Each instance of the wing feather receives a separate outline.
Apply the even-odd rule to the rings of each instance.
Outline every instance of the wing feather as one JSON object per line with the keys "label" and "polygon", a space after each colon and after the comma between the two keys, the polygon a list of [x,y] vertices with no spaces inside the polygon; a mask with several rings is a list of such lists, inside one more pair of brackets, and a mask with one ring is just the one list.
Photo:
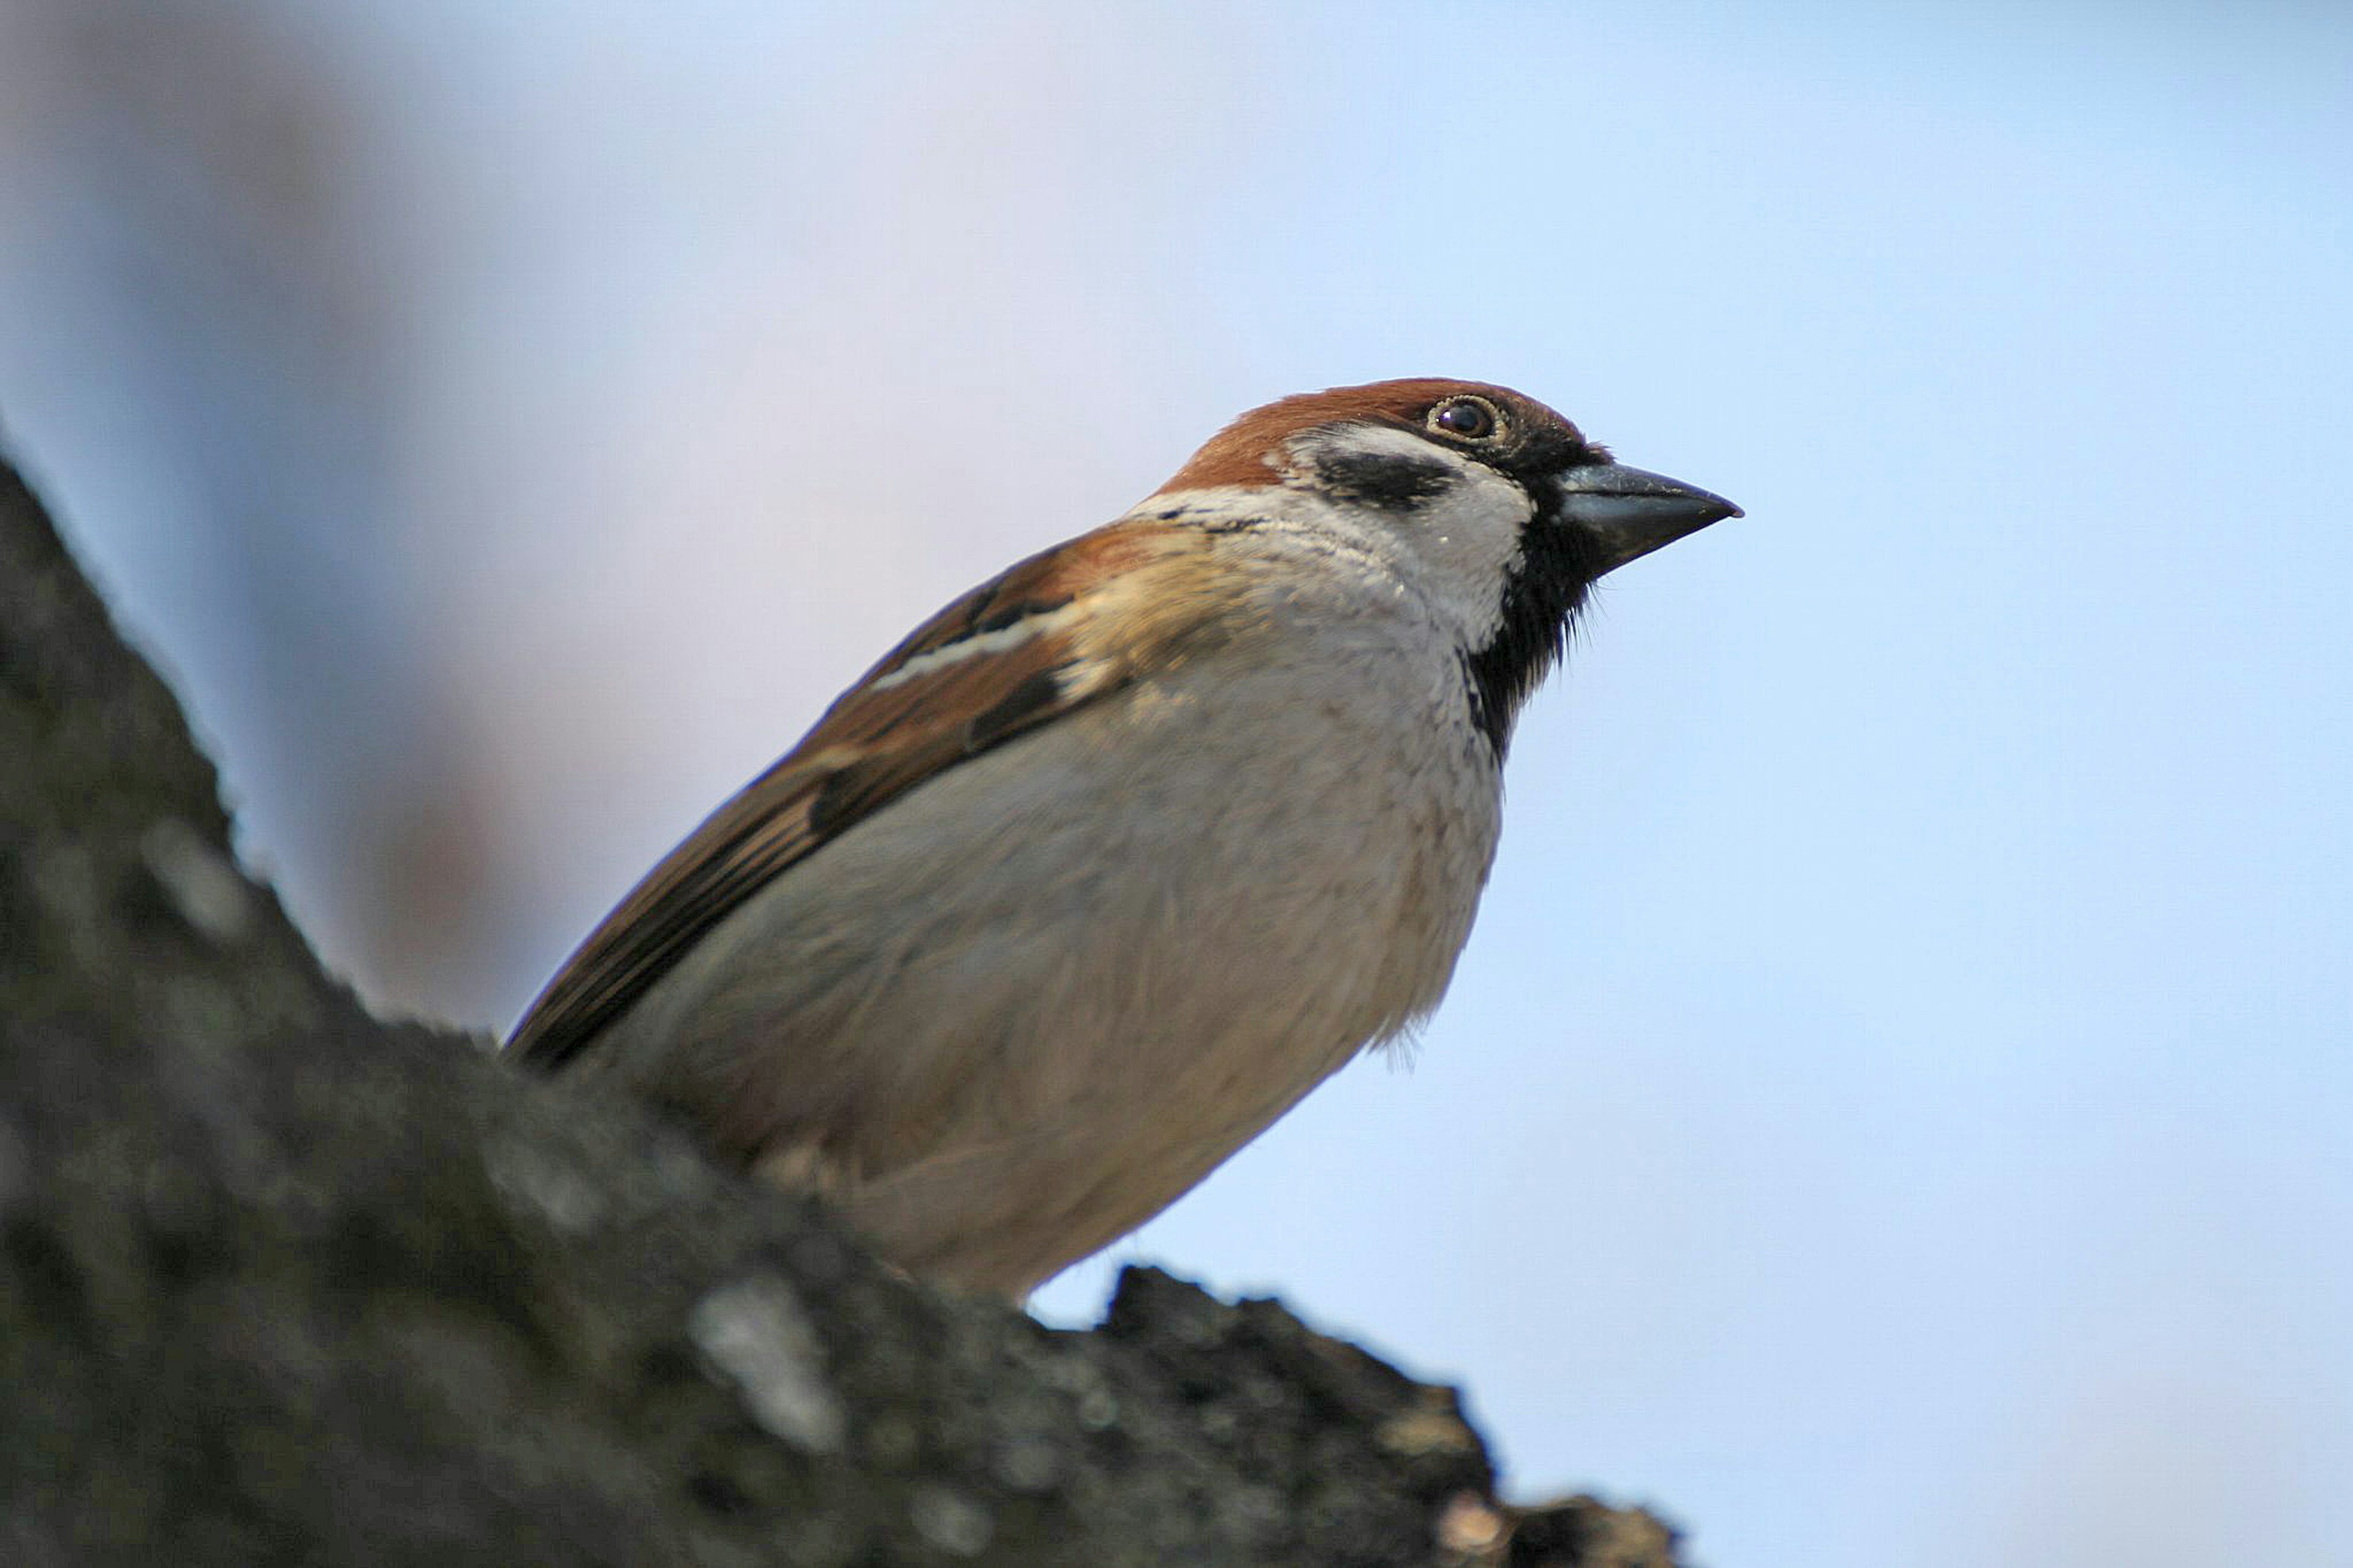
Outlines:
{"label": "wing feather", "polygon": [[945,606],[859,679],[791,751],[708,817],[623,900],[569,958],[517,1026],[507,1049],[535,1067],[556,1068],[584,1051],[698,940],[775,879],[908,790],[968,759],[1115,690],[1134,676],[1132,661],[1104,657],[1085,635],[1086,601],[1200,540],[1116,524],[1025,561]]}

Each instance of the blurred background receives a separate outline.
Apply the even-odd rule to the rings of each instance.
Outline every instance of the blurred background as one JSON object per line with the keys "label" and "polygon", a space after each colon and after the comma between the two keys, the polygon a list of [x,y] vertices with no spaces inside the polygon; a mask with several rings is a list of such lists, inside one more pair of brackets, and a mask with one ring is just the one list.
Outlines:
{"label": "blurred background", "polygon": [[2340,5],[779,5],[747,0],[0,0],[0,428],[221,758],[245,847],[323,951],[379,1007],[503,1030],[572,943],[649,864],[921,615],[1014,557],[1116,514],[1238,410],[1289,391],[1407,374],[1499,379],[1556,404],[1627,458],[1732,495],[1749,513],[1627,571],[1516,743],[1504,856],[1451,997],[1406,1071],[1360,1063],[1141,1236],[1043,1292],[1045,1316],[1088,1321],[1121,1258],[1153,1258],[1227,1292],[1268,1290],[1430,1376],[1461,1380],[1522,1494],[1587,1486],[1670,1510],[1719,1568],[2353,1563],[2353,9]]}

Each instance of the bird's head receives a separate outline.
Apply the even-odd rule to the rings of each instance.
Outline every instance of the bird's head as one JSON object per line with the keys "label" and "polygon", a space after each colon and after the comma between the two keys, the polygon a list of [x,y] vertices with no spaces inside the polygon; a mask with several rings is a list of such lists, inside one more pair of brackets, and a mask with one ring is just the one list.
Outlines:
{"label": "bird's head", "polygon": [[1482,723],[1500,752],[1520,704],[1565,648],[1570,625],[1599,576],[1741,509],[1723,498],[1657,474],[1622,465],[1552,408],[1504,386],[1423,377],[1294,395],[1246,413],[1211,438],[1145,506],[1190,503],[1237,526],[1330,531],[1381,556],[1452,626],[1482,700]]}

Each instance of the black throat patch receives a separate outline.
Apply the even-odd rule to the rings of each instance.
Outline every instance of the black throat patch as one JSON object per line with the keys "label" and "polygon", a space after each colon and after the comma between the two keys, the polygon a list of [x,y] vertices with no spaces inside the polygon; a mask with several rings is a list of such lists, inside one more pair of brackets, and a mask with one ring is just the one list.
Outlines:
{"label": "black throat patch", "polygon": [[1563,526],[1550,485],[1534,485],[1538,510],[1526,526],[1521,561],[1504,582],[1498,628],[1488,645],[1463,656],[1467,697],[1472,722],[1485,734],[1499,763],[1504,755],[1518,711],[1535,687],[1565,653],[1576,618],[1584,606],[1600,564],[1599,552],[1581,531]]}

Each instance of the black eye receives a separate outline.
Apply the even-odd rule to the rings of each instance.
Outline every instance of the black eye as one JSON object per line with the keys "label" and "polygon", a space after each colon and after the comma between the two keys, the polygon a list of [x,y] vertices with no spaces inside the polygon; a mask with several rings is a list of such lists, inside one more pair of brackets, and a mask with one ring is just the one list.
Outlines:
{"label": "black eye", "polygon": [[1461,397],[1441,404],[1433,408],[1427,420],[1430,427],[1459,438],[1473,440],[1482,439],[1494,434],[1500,425],[1498,412],[1492,404],[1479,398]]}

